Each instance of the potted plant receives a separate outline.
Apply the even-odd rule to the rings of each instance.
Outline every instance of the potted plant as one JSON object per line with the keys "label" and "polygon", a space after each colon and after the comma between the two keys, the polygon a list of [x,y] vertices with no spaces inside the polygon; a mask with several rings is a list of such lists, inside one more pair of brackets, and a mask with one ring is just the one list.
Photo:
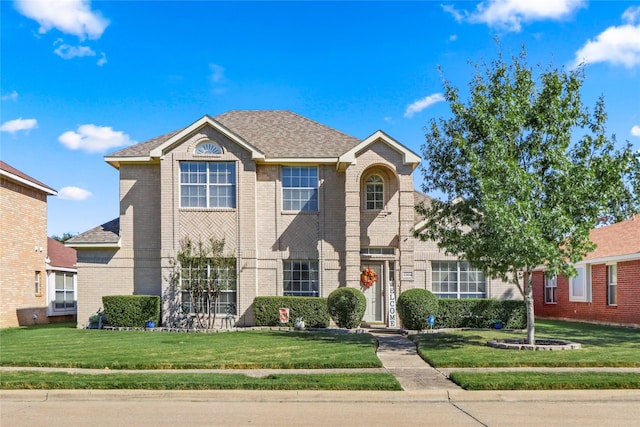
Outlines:
{"label": "potted plant", "polygon": [[503,327],[503,323],[500,319],[497,319],[493,320],[493,328],[496,329],[502,329]]}
{"label": "potted plant", "polygon": [[305,323],[302,317],[299,317],[295,319],[294,328],[296,330],[304,330],[305,328]]}

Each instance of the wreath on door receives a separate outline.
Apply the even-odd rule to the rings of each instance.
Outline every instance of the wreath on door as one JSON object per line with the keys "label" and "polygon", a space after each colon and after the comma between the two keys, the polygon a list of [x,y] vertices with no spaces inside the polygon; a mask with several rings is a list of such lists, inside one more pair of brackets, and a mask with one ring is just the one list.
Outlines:
{"label": "wreath on door", "polygon": [[362,287],[366,289],[370,288],[377,280],[377,275],[375,271],[369,268],[367,268],[362,271],[360,278]]}

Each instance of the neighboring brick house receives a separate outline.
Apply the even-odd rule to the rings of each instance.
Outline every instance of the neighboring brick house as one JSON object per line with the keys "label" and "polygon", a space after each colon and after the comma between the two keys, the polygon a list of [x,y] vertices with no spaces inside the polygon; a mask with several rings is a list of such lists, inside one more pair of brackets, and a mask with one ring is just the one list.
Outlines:
{"label": "neighboring brick house", "polygon": [[288,111],[245,110],[231,111],[215,117],[204,116],[189,126],[105,156],[105,160],[120,171],[120,217],[73,238],[67,244],[78,250],[78,327],[86,326],[89,316],[100,308],[103,294],[160,294],[165,302],[164,321],[171,316],[172,302],[181,298],[167,283],[169,260],[174,257],[184,236],[195,239],[224,238],[229,256],[237,259],[229,290],[222,294],[218,311],[231,304],[237,308],[238,325],[253,325],[252,302],[256,296],[275,295],[326,296],[340,286],[360,287],[361,271],[368,267],[377,272],[377,282],[365,292],[368,303],[364,321],[396,326],[394,297],[406,289],[422,287],[448,297],[517,297],[511,285],[486,279],[479,272],[438,250],[435,242],[420,242],[411,235],[416,222],[415,203],[430,199],[414,190],[413,174],[420,161],[419,156],[380,130],[363,141]]}
{"label": "neighboring brick house", "polygon": [[57,191],[0,160],[0,271],[0,328],[48,322],[47,317],[48,296],[46,282],[47,234],[47,197],[56,195]]}
{"label": "neighboring brick house", "polygon": [[579,275],[573,278],[559,277],[545,277],[542,271],[536,271],[533,276],[534,288],[535,313],[537,317],[545,318],[568,319],[635,326],[640,327],[640,215],[636,215],[625,221],[594,229],[590,232],[590,240],[597,245],[596,249],[587,255],[584,260],[575,265]]}

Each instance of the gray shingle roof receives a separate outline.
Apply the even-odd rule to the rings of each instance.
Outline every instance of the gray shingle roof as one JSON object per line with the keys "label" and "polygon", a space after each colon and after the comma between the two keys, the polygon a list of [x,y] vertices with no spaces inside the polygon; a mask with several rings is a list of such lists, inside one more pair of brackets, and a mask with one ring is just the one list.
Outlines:
{"label": "gray shingle roof", "polygon": [[115,244],[119,242],[120,222],[120,218],[117,218],[78,235],[68,240],[66,243],[69,246],[88,244]]}
{"label": "gray shingle roof", "polygon": [[[356,138],[287,110],[233,110],[211,118],[228,129],[264,153],[267,158],[318,158],[337,157],[362,142]],[[158,147],[185,128],[183,128],[121,150],[111,154],[107,157],[125,157],[148,156],[153,149]]]}
{"label": "gray shingle roof", "polygon": [[265,153],[268,158],[316,158],[337,157],[357,145],[361,140],[287,110],[234,110],[215,117],[215,120]]}

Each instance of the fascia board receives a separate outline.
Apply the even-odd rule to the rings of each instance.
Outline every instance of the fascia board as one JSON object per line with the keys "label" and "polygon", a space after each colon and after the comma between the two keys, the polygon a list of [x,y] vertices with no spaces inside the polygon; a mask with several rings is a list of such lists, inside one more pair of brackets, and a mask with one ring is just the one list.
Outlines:
{"label": "fascia board", "polygon": [[125,157],[120,157],[104,156],[105,163],[106,162],[118,170],[122,163],[147,163],[153,159],[149,156]]}
{"label": "fascia board", "polygon": [[20,183],[27,186],[38,190],[50,195],[55,196],[59,193],[57,191],[40,185],[28,180],[16,175],[4,170],[0,169],[0,175],[3,175],[12,180]]}
{"label": "fascia board", "polygon": [[121,243],[119,240],[117,243],[111,242],[107,242],[85,243],[65,243],[65,246],[77,249],[85,249],[89,248],[96,249],[103,249],[101,248],[110,249],[108,248],[118,249],[121,247]]}
{"label": "fascia board", "polygon": [[212,127],[242,147],[250,151],[253,159],[264,159],[265,155],[243,139],[207,115],[206,115],[201,118],[189,126],[185,128],[159,146],[150,151],[150,158],[160,158],[166,149],[187,136],[191,133],[207,125]]}
{"label": "fascia board", "polygon": [[412,165],[415,167],[420,163],[421,159],[418,155],[400,143],[383,132],[379,130],[365,139],[357,145],[339,157],[338,162],[341,163],[345,163],[354,164],[358,153],[364,150],[369,146],[379,140],[381,140],[403,155],[403,163]]}

